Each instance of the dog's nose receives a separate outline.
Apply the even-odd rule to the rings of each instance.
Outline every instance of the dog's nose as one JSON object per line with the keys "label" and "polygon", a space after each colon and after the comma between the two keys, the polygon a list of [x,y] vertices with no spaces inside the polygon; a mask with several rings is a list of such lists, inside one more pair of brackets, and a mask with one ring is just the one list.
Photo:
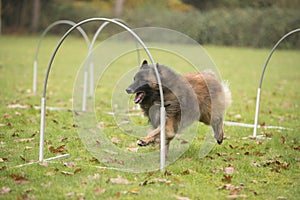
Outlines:
{"label": "dog's nose", "polygon": [[127,88],[126,91],[128,94],[132,94],[133,92],[134,91],[130,88]]}

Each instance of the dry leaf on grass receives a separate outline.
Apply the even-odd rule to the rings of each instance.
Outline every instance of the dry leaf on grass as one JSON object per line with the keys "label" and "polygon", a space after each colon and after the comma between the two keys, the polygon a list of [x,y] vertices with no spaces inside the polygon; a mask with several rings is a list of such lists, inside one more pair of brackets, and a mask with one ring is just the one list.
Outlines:
{"label": "dry leaf on grass", "polygon": [[74,174],[78,173],[82,171],[82,168],[76,168],[74,172]]}
{"label": "dry leaf on grass", "polygon": [[247,195],[243,194],[234,194],[230,195],[227,195],[226,198],[231,199],[245,198],[247,198]]}
{"label": "dry leaf on grass", "polygon": [[11,174],[10,177],[14,180],[17,185],[20,185],[25,184],[30,182],[29,179],[27,179],[22,176],[15,174]]}
{"label": "dry leaf on grass", "polygon": [[235,171],[236,170],[232,167],[225,167],[224,169],[224,173],[227,174],[233,174]]}
{"label": "dry leaf on grass", "polygon": [[10,193],[11,192],[11,188],[3,186],[4,187],[0,188],[0,193],[1,195]]}
{"label": "dry leaf on grass", "polygon": [[132,188],[130,191],[130,193],[134,194],[138,194],[139,192],[139,188]]}
{"label": "dry leaf on grass", "polygon": [[109,182],[119,184],[124,184],[127,185],[132,183],[130,182],[126,179],[124,179],[120,176],[116,177],[118,178],[111,178],[110,177]]}
{"label": "dry leaf on grass", "polygon": [[93,175],[89,175],[87,176],[88,180],[95,180],[100,179],[100,174],[97,173],[95,174],[92,176]]}
{"label": "dry leaf on grass", "polygon": [[94,189],[94,193],[97,194],[103,194],[106,190],[106,189],[99,187],[98,187]]}
{"label": "dry leaf on grass", "polygon": [[118,138],[116,137],[112,137],[111,139],[112,143],[117,144],[121,143],[120,142]]}
{"label": "dry leaf on grass", "polygon": [[72,172],[65,171],[61,171],[61,174],[68,176],[74,175],[74,173]]}
{"label": "dry leaf on grass", "polygon": [[224,175],[222,179],[221,178],[222,182],[229,183],[230,183],[233,176],[227,175],[229,176]]}
{"label": "dry leaf on grass", "polygon": [[8,103],[7,108],[15,109],[13,108],[18,108],[25,109],[31,107],[28,105],[14,104],[9,104]]}
{"label": "dry leaf on grass", "polygon": [[57,154],[65,153],[68,151],[65,149],[65,145],[62,145],[56,148],[52,146],[49,147],[49,149],[52,153]]}
{"label": "dry leaf on grass", "polygon": [[127,151],[137,153],[138,152],[138,148],[126,148]]}
{"label": "dry leaf on grass", "polygon": [[174,199],[175,198],[178,200],[190,200],[190,198],[186,197],[185,197],[174,195]]}

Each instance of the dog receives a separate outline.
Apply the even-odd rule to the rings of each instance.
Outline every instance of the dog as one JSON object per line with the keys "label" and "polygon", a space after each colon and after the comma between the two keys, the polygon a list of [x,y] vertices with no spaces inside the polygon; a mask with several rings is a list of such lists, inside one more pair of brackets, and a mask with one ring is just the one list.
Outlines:
{"label": "dog", "polygon": [[[191,73],[181,76],[166,66],[157,64],[156,66],[160,77],[163,91],[164,105],[166,113],[165,126],[166,150],[168,151],[170,141],[175,137],[176,133],[196,121],[200,121],[207,125],[211,125],[213,129],[215,138],[220,145],[223,140],[223,121],[225,110],[231,105],[231,95],[228,84],[224,84],[220,83],[213,72],[207,70],[200,73],[198,72]],[[156,144],[160,142],[160,112],[161,102],[158,82],[156,76],[154,67],[149,65],[146,60],[144,60],[138,72],[135,74],[133,83],[125,90],[129,94],[135,94],[134,101],[135,104],[139,104],[144,113],[144,115],[148,117],[153,129],[146,137],[141,138],[136,142],[140,146],[146,146],[152,143]]]}

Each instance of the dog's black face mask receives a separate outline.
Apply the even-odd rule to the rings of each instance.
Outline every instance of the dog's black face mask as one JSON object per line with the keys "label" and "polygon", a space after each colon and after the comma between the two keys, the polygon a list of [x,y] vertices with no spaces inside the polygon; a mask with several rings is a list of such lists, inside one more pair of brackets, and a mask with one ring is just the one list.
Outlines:
{"label": "dog's black face mask", "polygon": [[151,85],[150,87],[151,82],[149,78],[151,76],[150,73],[154,73],[152,71],[152,69],[148,64],[146,60],[145,60],[142,65],[140,69],[134,78],[134,82],[126,89],[126,92],[129,94],[136,94],[134,99],[134,103],[138,104],[143,103],[141,102],[151,94],[148,93],[151,93]]}

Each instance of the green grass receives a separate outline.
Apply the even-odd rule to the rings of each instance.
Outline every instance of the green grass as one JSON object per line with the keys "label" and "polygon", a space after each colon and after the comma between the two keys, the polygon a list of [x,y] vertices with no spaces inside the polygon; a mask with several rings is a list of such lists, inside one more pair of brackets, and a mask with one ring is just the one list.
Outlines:
{"label": "green grass", "polygon": [[[183,154],[178,160],[167,167],[167,173],[163,174],[159,171],[139,173],[130,173],[96,167],[106,165],[94,159],[80,139],[77,132],[77,124],[73,119],[73,113],[69,111],[46,111],[46,127],[45,158],[57,155],[49,150],[52,145],[55,149],[65,144],[60,153],[69,153],[71,157],[61,160],[56,160],[47,164],[35,164],[15,169],[16,165],[38,160],[40,111],[31,106],[39,106],[45,70],[53,50],[59,38],[47,36],[40,49],[38,78],[38,95],[32,95],[32,66],[38,37],[17,37],[0,36],[0,192],[0,199],[150,199],[174,199],[184,197],[191,199],[224,199],[228,198],[265,199],[298,199],[300,195],[300,148],[300,111],[299,107],[300,91],[300,62],[299,51],[287,50],[279,50],[275,52],[268,67],[263,84],[260,114],[260,124],[288,127],[293,130],[259,129],[259,134],[266,135],[265,139],[259,140],[244,139],[252,134],[252,129],[224,126],[226,139],[222,145],[216,145],[205,158],[199,159],[198,155],[207,127],[201,124],[197,135],[188,151]],[[226,120],[253,124],[255,105],[256,91],[262,67],[269,52],[269,49],[258,49],[206,46],[205,48],[218,67],[222,78],[230,81],[233,100],[233,105],[227,110]],[[54,62],[49,81],[46,105],[71,108],[73,84],[80,66],[86,56],[87,50],[84,40],[70,37],[63,46]],[[122,70],[112,67],[100,81],[100,85],[96,90],[96,101],[95,105],[97,120],[104,123],[105,132],[109,138],[116,137],[119,141],[116,145],[123,150],[136,141],[136,137],[128,137],[116,124],[111,116],[106,115],[101,111],[109,111],[112,88],[123,72],[129,69],[124,66],[133,66],[135,61],[123,56],[112,64],[116,66],[122,64]],[[162,52],[156,52],[155,56],[160,63],[178,67],[179,71],[186,71],[178,64],[184,61]],[[15,104],[28,105],[27,109],[7,108]],[[138,150],[144,152],[155,150],[151,147]],[[119,175],[121,183],[112,183]],[[233,174],[225,174],[228,169],[234,169]],[[145,123],[145,120],[135,119],[137,123]],[[128,180],[130,184],[122,183],[123,179]]]}

